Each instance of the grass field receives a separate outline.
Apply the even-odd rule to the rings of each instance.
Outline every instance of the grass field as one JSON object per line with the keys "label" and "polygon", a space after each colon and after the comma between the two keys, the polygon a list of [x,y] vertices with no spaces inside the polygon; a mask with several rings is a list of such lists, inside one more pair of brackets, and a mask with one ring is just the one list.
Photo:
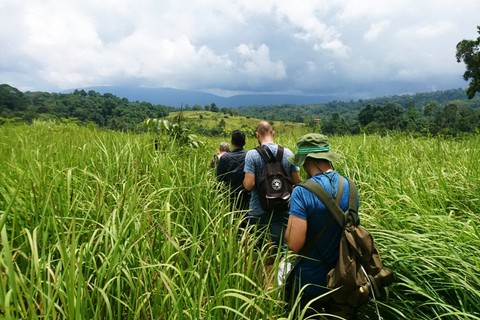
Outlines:
{"label": "grass field", "polygon": [[[219,126],[220,121],[224,119],[225,125],[224,132],[228,135],[234,130],[236,129],[245,131],[247,135],[254,136],[256,126],[260,120],[255,118],[240,116],[231,116],[227,114],[211,112],[212,111],[184,111],[182,114],[185,121],[192,125],[196,124],[200,124],[205,127],[211,129]],[[310,129],[302,123],[291,122],[273,121],[273,124],[277,133],[284,135],[294,135],[305,132]],[[171,120],[178,117],[179,112],[172,112],[168,118]]]}
{"label": "grass field", "polygon": [[[134,134],[104,131],[74,125],[39,122],[30,126],[0,127],[0,318],[17,319],[293,319],[295,312],[285,311],[281,289],[271,285],[278,257],[261,256],[259,260],[253,260],[253,244],[257,239],[238,233],[242,213],[231,211],[208,163],[222,138],[201,137],[206,143],[199,149],[189,149],[167,140],[159,151],[154,149],[154,137],[151,133]],[[396,278],[389,301],[379,301],[383,319],[480,319],[480,150],[477,136],[454,141],[435,138],[413,138],[402,135],[380,136],[330,137],[331,148],[345,156],[335,169],[357,182],[361,198],[360,217],[363,225],[372,232],[379,246],[385,265],[395,272]],[[300,131],[277,131],[276,141],[293,150]],[[366,318],[376,319],[371,301],[362,311]],[[248,139],[247,148],[255,147],[256,140]]]}

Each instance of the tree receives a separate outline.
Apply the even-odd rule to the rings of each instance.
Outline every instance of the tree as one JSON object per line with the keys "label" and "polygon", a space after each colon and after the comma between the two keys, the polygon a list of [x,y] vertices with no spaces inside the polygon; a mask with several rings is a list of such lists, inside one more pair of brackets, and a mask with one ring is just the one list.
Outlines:
{"label": "tree", "polygon": [[456,104],[450,104],[444,108],[444,114],[445,122],[447,125],[447,126],[451,127],[455,124],[457,115],[458,108]]}
{"label": "tree", "polygon": [[[467,70],[465,72],[463,76],[464,80],[467,81],[472,80],[466,90],[467,95],[470,100],[475,96],[476,92],[480,92],[480,36],[475,40],[463,40],[457,44],[456,58],[459,63],[463,61],[466,65]],[[477,26],[478,32],[480,35],[480,26]]]}
{"label": "tree", "polygon": [[238,110],[237,110],[233,108],[229,108],[228,111],[229,115],[234,116],[238,116]]}
{"label": "tree", "polygon": [[226,124],[225,120],[223,119],[221,119],[218,126],[221,128],[225,128]]}
{"label": "tree", "polygon": [[411,120],[415,121],[420,114],[419,110],[416,107],[414,102],[412,101],[407,104],[407,117]]}
{"label": "tree", "polygon": [[93,97],[101,95],[100,94],[95,92],[94,90],[90,90],[87,92],[87,96],[89,97]]}
{"label": "tree", "polygon": [[474,126],[475,126],[474,115],[474,111],[467,107],[463,106],[462,105],[457,112],[457,126],[460,132],[471,132]]}
{"label": "tree", "polygon": [[217,107],[215,103],[212,103],[211,106],[211,111],[214,112],[218,113],[220,110],[218,106]]}
{"label": "tree", "polygon": [[322,133],[329,134],[345,135],[350,133],[348,124],[346,123],[344,119],[340,117],[339,113],[335,112],[334,112],[331,117],[330,119],[325,119],[327,120],[322,123]]}
{"label": "tree", "polygon": [[370,104],[360,110],[358,116],[358,120],[361,125],[364,126],[368,125],[370,122],[374,121],[374,112],[373,108]]}
{"label": "tree", "polygon": [[28,100],[22,92],[17,89],[10,86],[6,84],[2,84],[0,87],[0,114],[5,107],[11,111],[26,111],[28,104]]}
{"label": "tree", "polygon": [[86,97],[87,96],[87,92],[86,94],[85,90],[82,89],[82,90],[75,89],[73,94],[76,95],[83,97]]}
{"label": "tree", "polygon": [[401,107],[396,104],[392,103],[387,103],[381,110],[382,114],[380,119],[387,129],[391,130],[395,130],[402,129],[401,126],[402,125],[401,120],[404,111]]}
{"label": "tree", "polygon": [[424,107],[424,114],[423,112],[424,117],[430,118],[430,117],[434,116],[436,112],[437,112],[439,108],[437,104],[433,102],[432,102],[428,104]]}

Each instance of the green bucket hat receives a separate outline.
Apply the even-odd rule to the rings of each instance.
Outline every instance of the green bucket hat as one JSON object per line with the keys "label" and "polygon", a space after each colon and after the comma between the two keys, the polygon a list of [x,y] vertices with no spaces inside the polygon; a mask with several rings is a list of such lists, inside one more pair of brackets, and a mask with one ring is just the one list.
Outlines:
{"label": "green bucket hat", "polygon": [[303,165],[306,158],[311,157],[317,159],[324,159],[329,161],[334,162],[340,159],[341,155],[337,153],[333,152],[329,150],[328,138],[324,135],[315,133],[311,133],[300,137],[297,143],[297,153],[294,155],[287,158],[288,161],[292,164],[299,167]]}

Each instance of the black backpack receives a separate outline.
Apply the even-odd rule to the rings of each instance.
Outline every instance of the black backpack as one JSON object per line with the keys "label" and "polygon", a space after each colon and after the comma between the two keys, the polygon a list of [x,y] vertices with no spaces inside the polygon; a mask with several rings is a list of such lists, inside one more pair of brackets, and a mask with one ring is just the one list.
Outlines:
{"label": "black backpack", "polygon": [[284,148],[282,146],[278,146],[276,158],[268,147],[259,146],[255,148],[262,157],[265,162],[265,164],[260,181],[258,184],[257,189],[262,209],[269,212],[274,211],[287,211],[289,207],[290,196],[293,188],[293,184],[289,174],[286,171],[282,164],[282,160],[284,152]]}

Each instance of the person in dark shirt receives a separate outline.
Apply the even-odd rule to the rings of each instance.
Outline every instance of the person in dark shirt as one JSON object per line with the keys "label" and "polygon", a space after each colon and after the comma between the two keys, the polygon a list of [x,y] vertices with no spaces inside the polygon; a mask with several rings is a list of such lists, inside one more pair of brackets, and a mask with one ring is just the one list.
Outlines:
{"label": "person in dark shirt", "polygon": [[243,188],[244,172],[244,166],[246,153],[247,151],[243,148],[246,140],[243,132],[239,130],[232,131],[231,143],[232,149],[221,157],[218,163],[216,170],[217,180],[224,183],[228,187],[230,188],[230,201],[232,210],[248,210],[248,207],[250,199],[250,194]]}

